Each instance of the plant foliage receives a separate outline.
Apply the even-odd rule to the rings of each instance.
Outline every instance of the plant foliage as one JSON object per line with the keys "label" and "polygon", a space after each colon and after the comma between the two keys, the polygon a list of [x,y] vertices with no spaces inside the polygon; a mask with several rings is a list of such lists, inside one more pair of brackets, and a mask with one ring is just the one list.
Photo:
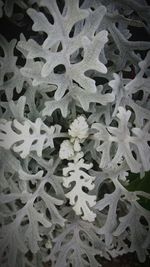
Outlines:
{"label": "plant foliage", "polygon": [[[150,193],[149,189],[150,153],[150,95],[149,91],[150,77],[150,42],[141,40],[135,40],[135,31],[141,30],[150,33],[150,7],[145,0],[128,0],[124,1],[114,0],[83,0],[37,0],[0,0],[0,20],[8,20],[22,30],[19,39],[7,40],[6,36],[0,35],[0,156],[0,266],[5,267],[42,267],[45,261],[54,267],[101,266],[101,258],[109,259],[131,252],[136,252],[140,262],[144,262],[149,253],[150,243]],[[23,30],[25,24],[26,31]]]}

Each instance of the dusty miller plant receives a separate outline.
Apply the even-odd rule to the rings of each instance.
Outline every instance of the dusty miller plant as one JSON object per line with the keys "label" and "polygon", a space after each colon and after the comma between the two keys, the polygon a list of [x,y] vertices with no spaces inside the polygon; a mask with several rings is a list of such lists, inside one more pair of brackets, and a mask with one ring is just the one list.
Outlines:
{"label": "dusty miller plant", "polygon": [[[134,30],[140,28],[150,33],[150,9],[145,0],[128,0],[124,1],[114,0],[64,0],[44,0],[38,1],[0,0],[0,18],[5,17],[21,26],[22,22],[26,27],[26,31],[20,35],[20,40],[15,39],[8,41],[4,36],[0,35],[0,94],[1,98],[0,109],[0,232],[0,267],[42,267],[45,262],[49,262],[49,266],[56,267],[66,267],[101,266],[101,258],[109,259],[131,252],[136,252],[140,262],[144,262],[148,254],[150,242],[150,212],[145,203],[149,202],[150,194],[145,190],[139,189],[129,190],[132,175],[138,175],[140,181],[144,181],[145,175],[150,169],[150,95],[149,91],[150,77],[150,41],[134,41]],[[31,37],[26,36],[31,31]]]}

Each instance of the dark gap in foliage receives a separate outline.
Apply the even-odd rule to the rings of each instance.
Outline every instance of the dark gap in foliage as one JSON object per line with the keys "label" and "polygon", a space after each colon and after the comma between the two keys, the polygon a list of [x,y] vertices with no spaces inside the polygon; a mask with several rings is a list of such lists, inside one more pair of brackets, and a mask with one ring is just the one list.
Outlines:
{"label": "dark gap in foliage", "polygon": [[12,72],[7,72],[4,76],[4,80],[3,78],[4,82],[5,82],[9,81],[14,75],[14,73]]}
{"label": "dark gap in foliage", "polygon": [[39,166],[37,165],[37,161],[33,158],[32,157],[28,163],[28,170],[29,170],[31,174],[36,174],[37,172],[37,166],[39,169]]}
{"label": "dark gap in foliage", "polygon": [[88,195],[89,189],[87,187],[83,186],[82,188],[83,192],[87,193]]}
{"label": "dark gap in foliage", "polygon": [[115,127],[119,128],[118,127],[118,121],[115,119],[113,119],[110,124],[110,126]]}
{"label": "dark gap in foliage", "polygon": [[36,145],[38,140],[34,140],[32,143],[32,145]]}
{"label": "dark gap in foliage", "polygon": [[148,222],[143,215],[142,217],[141,215],[140,219],[140,223],[146,226],[148,226]]}
{"label": "dark gap in foliage", "polygon": [[[5,56],[4,51],[1,46],[0,49],[0,57],[4,57]],[[0,61],[0,63],[0,68],[2,65]]]}
{"label": "dark gap in foliage", "polygon": [[1,106],[1,110],[3,114],[6,112],[6,108],[5,108]]}
{"label": "dark gap in foliage", "polygon": [[36,183],[32,183],[32,181],[29,181],[29,187],[30,189],[35,191],[36,189]]}
{"label": "dark gap in foliage", "polygon": [[50,212],[48,208],[46,208],[46,216],[51,222],[51,216]]}
{"label": "dark gap in foliage", "polygon": [[0,91],[0,99],[2,102],[6,102],[7,100],[7,99],[6,95],[4,91]]}
{"label": "dark gap in foliage", "polygon": [[118,148],[118,142],[116,145],[116,142],[112,142],[111,145],[110,151],[110,155],[115,155],[113,156],[112,156],[112,160],[114,158]]}
{"label": "dark gap in foliage", "polygon": [[74,53],[70,55],[70,62],[71,64],[75,64],[81,62],[83,60],[84,56],[84,49],[83,48],[79,48],[79,49],[73,52]]}
{"label": "dark gap in foliage", "polygon": [[45,134],[45,131],[44,130],[40,130],[40,134],[43,135]]}
{"label": "dark gap in foliage", "polygon": [[51,125],[53,121],[51,116],[48,117],[47,115],[46,118],[42,121],[48,126],[50,126]]}
{"label": "dark gap in foliage", "polygon": [[117,55],[121,54],[120,53],[119,49],[115,49],[117,50],[114,50],[114,54]]}
{"label": "dark gap in foliage", "polygon": [[144,27],[140,27],[128,26],[128,28],[132,34],[130,38],[128,39],[131,41],[150,41],[150,36]]}
{"label": "dark gap in foliage", "polygon": [[15,49],[15,53],[14,53],[17,57],[16,65],[19,66],[23,67],[25,65],[26,61],[26,59],[25,58],[19,50],[20,49]]}
{"label": "dark gap in foliage", "polygon": [[21,226],[25,226],[25,225],[29,224],[29,219],[27,215],[26,214],[21,222]]}
{"label": "dark gap in foliage", "polygon": [[19,98],[25,94],[26,90],[24,87],[19,94],[16,90],[16,87],[13,92],[13,96],[12,100],[15,101],[19,99]]}
{"label": "dark gap in foliage", "polygon": [[114,63],[110,60],[109,59],[105,65],[107,68],[111,67]]}
{"label": "dark gap in foliage", "polygon": [[[19,15],[19,11],[15,16],[13,12],[13,14],[11,18],[10,18],[6,16],[2,16],[4,17],[0,18],[0,33],[9,41],[10,41],[15,38],[15,39],[19,40],[20,38],[20,34],[23,33],[24,33],[27,38],[29,38],[31,36],[32,30],[30,29],[33,22],[32,21],[29,16],[24,12],[26,11],[22,9],[20,14]],[[19,19],[20,15],[23,17],[23,19]],[[18,5],[17,7],[16,5],[15,9],[19,9]]]}
{"label": "dark gap in foliage", "polygon": [[44,155],[48,155],[51,156],[49,155],[53,156],[56,155],[56,152],[54,148],[46,147],[48,148],[43,149],[42,154],[42,158],[44,158],[43,154]]}
{"label": "dark gap in foliage", "polygon": [[29,131],[29,133],[32,135],[33,134],[33,130],[30,126]]}
{"label": "dark gap in foliage", "polygon": [[80,230],[79,233],[80,239],[83,241],[85,241],[85,234],[83,230]]}
{"label": "dark gap in foliage", "polygon": [[[41,196],[37,196],[34,201],[33,207],[36,208],[39,213],[42,213],[41,208],[41,202],[43,205],[43,201]],[[38,204],[37,205],[37,203],[38,203]],[[39,206],[39,204],[40,204],[40,205]]]}
{"label": "dark gap in foliage", "polygon": [[66,71],[66,69],[64,65],[62,64],[58,65],[54,68],[54,73],[59,74],[64,74]]}
{"label": "dark gap in foliage", "polygon": [[63,47],[62,42],[60,42],[57,49],[57,52],[59,52],[63,50]]}
{"label": "dark gap in foliage", "polygon": [[[143,78],[148,78],[148,74],[147,76],[144,72]],[[150,68],[147,68],[148,71],[150,71]]]}
{"label": "dark gap in foliage", "polygon": [[46,94],[49,98],[53,98],[55,93],[55,91],[50,91],[52,92],[46,92]]}
{"label": "dark gap in foliage", "polygon": [[40,57],[34,57],[34,62],[38,62],[42,60],[41,59]]}
{"label": "dark gap in foliage", "polygon": [[36,32],[34,32],[33,36],[30,37],[40,45],[42,46],[45,40],[48,36],[47,33],[43,32],[34,33]]}
{"label": "dark gap in foliage", "polygon": [[140,90],[138,91],[131,96],[133,96],[133,100],[136,100],[134,101],[138,100],[142,100],[144,95],[143,90]]}
{"label": "dark gap in foliage", "polygon": [[79,0],[79,7],[83,6],[81,5],[86,1],[84,0]]}
{"label": "dark gap in foliage", "polygon": [[[23,208],[26,204],[27,201],[24,201],[20,199],[18,199],[15,201],[15,205],[20,208]],[[14,220],[16,217],[16,215],[13,216],[15,216]]]}
{"label": "dark gap in foliage", "polygon": [[[21,130],[20,130],[14,126],[14,124],[12,120],[11,126],[13,131],[18,134],[21,134]],[[22,141],[18,141],[17,144],[20,142],[20,144],[24,142]]]}
{"label": "dark gap in foliage", "polygon": [[[83,19],[79,21],[74,24],[71,29],[69,33],[69,37],[71,38],[75,37],[81,33],[83,29],[83,27],[85,24],[85,19]],[[76,31],[74,30],[77,29]]]}
{"label": "dark gap in foliage", "polygon": [[88,254],[83,253],[82,256],[85,261],[87,261],[88,265],[90,263],[89,259],[87,255]]}
{"label": "dark gap in foliage", "polygon": [[[72,188],[75,186],[76,182],[75,181],[71,181],[69,188],[69,189]],[[75,203],[77,200],[78,199],[75,199]],[[67,191],[69,192],[71,190]],[[76,196],[77,198],[79,197],[77,196]]]}
{"label": "dark gap in foliage", "polygon": [[118,205],[117,214],[119,218],[128,214],[128,210],[124,201],[124,199],[120,199],[118,202]]}
{"label": "dark gap in foliage", "polygon": [[51,184],[48,182],[46,182],[44,186],[44,190],[48,193],[52,188]]}
{"label": "dark gap in foliage", "polygon": [[65,1],[63,0],[56,0],[57,5],[61,14],[62,14],[65,6]]}
{"label": "dark gap in foliage", "polygon": [[129,66],[131,70],[129,71],[125,71],[124,69],[123,74],[123,78],[125,78],[134,79],[135,77],[135,69],[133,64],[132,64]]}
{"label": "dark gap in foliage", "polygon": [[103,199],[105,194],[107,194],[111,193],[115,190],[115,186],[111,183],[112,187],[111,185],[111,190],[110,187],[110,183],[109,183],[109,187],[108,189],[108,184],[107,183],[110,182],[109,178],[106,182],[106,179],[105,182],[99,186],[98,190],[97,201]]}
{"label": "dark gap in foliage", "polygon": [[70,29],[69,37],[72,38],[74,36],[75,26],[74,24],[71,30]]}
{"label": "dark gap in foliage", "polygon": [[47,7],[40,7],[40,10],[45,16],[50,23],[51,24],[53,25],[54,23],[54,18],[52,14],[50,12]]}
{"label": "dark gap in foliage", "polygon": [[91,6],[90,9],[93,11],[95,11],[95,8]]}
{"label": "dark gap in foliage", "polygon": [[143,60],[146,56],[149,50],[142,50],[138,49],[140,50],[135,50],[133,51],[137,54],[135,55],[139,54],[140,51],[141,60],[142,58]]}
{"label": "dark gap in foliage", "polygon": [[29,106],[28,104],[25,104],[24,111],[24,116],[27,117],[30,111]]}
{"label": "dark gap in foliage", "polygon": [[[32,261],[33,259],[33,254],[29,249],[28,251],[25,255],[29,261]],[[20,267],[21,267],[21,266],[20,265]]]}
{"label": "dark gap in foliage", "polygon": [[136,153],[132,150],[131,152],[135,160],[137,159]]}
{"label": "dark gap in foliage", "polygon": [[[6,17],[2,17],[1,19],[0,17],[0,33],[9,41],[10,41],[15,38],[19,39],[19,36],[22,31],[22,29],[21,29],[15,25],[11,23],[13,22],[8,18]],[[19,31],[20,29],[20,33]]]}
{"label": "dark gap in foliage", "polygon": [[108,81],[106,78],[102,77],[92,77],[92,79],[94,79],[96,83],[96,86],[101,85],[103,85],[107,83]]}

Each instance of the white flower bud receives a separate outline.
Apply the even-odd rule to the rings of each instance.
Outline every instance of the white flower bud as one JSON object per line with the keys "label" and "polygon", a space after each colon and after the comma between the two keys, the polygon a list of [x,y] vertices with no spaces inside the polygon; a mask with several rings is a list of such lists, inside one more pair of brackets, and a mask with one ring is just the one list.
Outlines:
{"label": "white flower bud", "polygon": [[84,117],[82,116],[80,116],[77,118],[71,123],[70,128],[68,131],[68,132],[71,137],[81,139],[80,141],[81,141],[87,138],[89,134],[88,133],[89,128],[87,123]]}
{"label": "white flower bud", "polygon": [[45,245],[45,246],[47,249],[51,249],[52,248],[52,244],[50,239],[48,239]]}
{"label": "white flower bud", "polygon": [[77,152],[81,151],[81,146],[79,142],[79,139],[77,137],[74,141],[74,145],[73,148],[74,146],[74,151]]}
{"label": "white flower bud", "polygon": [[59,156],[61,159],[72,159],[70,158],[74,157],[74,151],[73,146],[69,140],[64,140],[61,145],[60,147]]}

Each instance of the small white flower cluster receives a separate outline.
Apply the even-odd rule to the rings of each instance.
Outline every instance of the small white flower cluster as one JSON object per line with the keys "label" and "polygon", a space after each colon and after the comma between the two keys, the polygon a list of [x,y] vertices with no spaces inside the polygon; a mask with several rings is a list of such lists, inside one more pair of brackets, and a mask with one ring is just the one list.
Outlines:
{"label": "small white flower cluster", "polygon": [[81,151],[81,147],[80,143],[83,143],[86,138],[88,137],[89,133],[89,127],[84,116],[79,116],[71,123],[70,128],[68,131],[69,137],[70,135],[70,140],[64,140],[61,145],[60,147],[59,156],[62,159],[66,159],[70,160],[74,158],[76,152],[77,152]]}
{"label": "small white flower cluster", "polygon": [[69,140],[64,140],[61,144],[59,153],[59,157],[62,159],[71,159],[74,155],[74,153],[73,146]]}
{"label": "small white flower cluster", "polygon": [[78,116],[72,123],[70,126],[70,129],[68,131],[69,135],[73,138],[75,139],[76,138],[80,139],[80,141],[84,141],[88,136],[88,132],[89,128],[85,118],[84,116]]}

